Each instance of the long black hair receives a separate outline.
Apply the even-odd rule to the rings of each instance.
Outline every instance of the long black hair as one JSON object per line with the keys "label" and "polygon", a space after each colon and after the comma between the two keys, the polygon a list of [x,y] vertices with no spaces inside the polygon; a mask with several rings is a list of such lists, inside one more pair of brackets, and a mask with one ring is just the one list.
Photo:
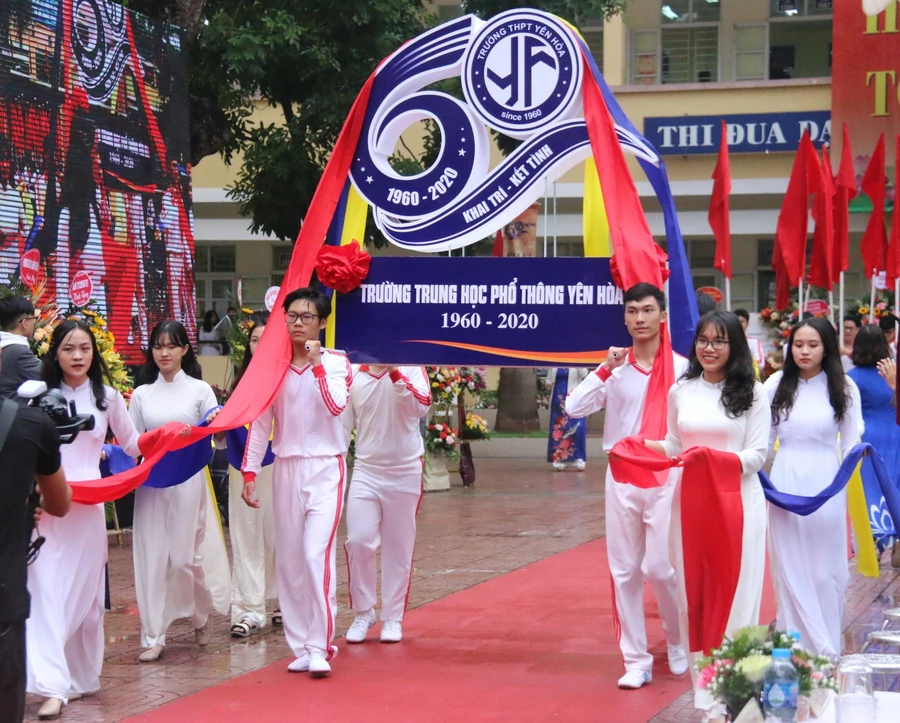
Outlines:
{"label": "long black hair", "polygon": [[261,311],[255,313],[251,319],[250,331],[247,338],[243,359],[241,365],[236,374],[232,386],[232,392],[236,387],[248,369],[253,356],[250,346],[250,337],[255,329],[259,327],[266,327],[269,316],[269,311]]}
{"label": "long black hair", "polygon": [[163,337],[167,337],[175,345],[188,348],[181,361],[181,368],[187,375],[197,379],[202,379],[202,370],[194,352],[185,327],[179,322],[173,320],[162,322],[156,325],[151,333],[144,365],[138,370],[136,386],[153,383],[158,379],[159,369],[153,357],[153,347],[157,345]]}
{"label": "long black hair", "polygon": [[[829,397],[834,413],[834,419],[837,423],[842,421],[850,403],[850,397],[845,375],[841,361],[837,335],[831,323],[826,318],[814,317],[802,321],[792,328],[786,347],[792,350],[795,336],[798,330],[805,327],[811,328],[817,332],[822,342],[824,353],[822,361],[822,368],[826,376]],[[780,422],[782,413],[784,421],[788,418],[796,398],[799,379],[799,368],[794,360],[792,351],[785,355],[782,376],[771,403],[772,421],[774,426]]]}
{"label": "long black hair", "polygon": [[694,341],[690,351],[689,367],[681,379],[691,380],[701,376],[703,369],[697,355],[697,341],[709,325],[714,327],[718,335],[728,341],[729,357],[724,369],[725,377],[721,400],[727,415],[731,418],[738,418],[753,405],[756,376],[749,348],[743,328],[737,316],[728,311],[710,311],[703,315],[697,325]]}
{"label": "long black hair", "polygon": [[[202,325],[203,330],[208,333],[212,331],[219,320],[218,314],[214,309],[210,309],[205,313]],[[215,317],[215,323],[213,320]]]}
{"label": "long black hair", "polygon": [[84,331],[90,339],[92,348],[92,360],[87,373],[95,405],[98,410],[105,411],[108,406],[106,397],[105,384],[112,384],[109,369],[100,352],[96,340],[90,327],[87,323],[79,319],[67,319],[56,326],[52,334],[48,351],[43,359],[42,378],[49,388],[59,388],[64,381],[64,375],[58,359],[58,351],[60,346],[71,333],[77,330]]}

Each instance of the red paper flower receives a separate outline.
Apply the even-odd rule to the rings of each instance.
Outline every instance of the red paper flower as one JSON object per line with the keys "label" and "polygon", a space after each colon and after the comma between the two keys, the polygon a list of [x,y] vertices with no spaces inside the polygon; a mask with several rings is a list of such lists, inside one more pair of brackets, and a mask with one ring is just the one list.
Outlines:
{"label": "red paper flower", "polygon": [[358,243],[354,242],[340,247],[324,245],[318,253],[316,261],[316,271],[319,279],[322,283],[340,293],[349,293],[360,286],[362,282],[368,274],[371,260],[370,255],[361,250]]}

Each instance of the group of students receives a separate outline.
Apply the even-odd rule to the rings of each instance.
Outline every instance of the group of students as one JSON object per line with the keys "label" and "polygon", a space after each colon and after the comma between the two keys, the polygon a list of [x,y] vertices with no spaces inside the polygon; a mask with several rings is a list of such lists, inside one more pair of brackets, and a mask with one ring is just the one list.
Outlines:
{"label": "group of students", "polygon": [[[642,440],[645,446],[673,460],[690,448],[699,447],[735,454],[740,463],[741,518],[730,521],[742,530],[740,570],[725,633],[759,623],[768,536],[779,629],[799,631],[803,645],[816,654],[834,657],[841,655],[841,623],[849,577],[846,491],[838,494],[806,517],[767,504],[757,473],[774,453],[771,480],[780,492],[804,496],[818,495],[833,480],[844,456],[863,439],[898,434],[895,414],[870,417],[873,398],[895,410],[896,367],[884,336],[877,326],[861,329],[852,349],[858,368],[845,375],[837,333],[827,318],[806,318],[794,326],[787,341],[783,368],[760,384],[743,325],[735,313],[712,310],[701,316],[688,360],[674,354],[676,381],[667,394],[667,434],[662,440]],[[606,539],[614,596],[616,630],[626,669],[618,687],[635,690],[651,682],[653,658],[648,652],[643,611],[643,585],[645,574],[654,587],[667,642],[671,673],[683,674],[700,651],[690,650],[684,561],[693,552],[682,548],[681,509],[697,502],[682,493],[682,472],[674,467],[663,485],[646,490],[606,472]],[[581,417],[605,408],[604,448],[609,451],[621,440],[638,435],[666,315],[665,296],[660,289],[642,282],[624,293],[625,322],[634,342],[630,349],[610,348],[607,360],[569,395],[565,407],[570,416]],[[711,701],[698,691],[697,706],[709,707]],[[896,455],[897,449],[877,445],[876,449]]]}
{"label": "group of students", "polygon": [[[135,587],[141,624],[141,662],[154,662],[164,654],[167,630],[176,619],[189,618],[200,647],[211,642],[211,612],[227,613],[230,597],[233,637],[245,637],[266,625],[266,599],[277,593],[286,640],[295,657],[287,670],[325,678],[335,653],[336,535],[345,497],[346,459],[352,429],[356,430],[355,466],[348,499],[346,551],[350,570],[351,606],[357,614],[346,641],[361,644],[376,621],[376,551],[382,548],[382,643],[400,642],[410,583],[417,511],[421,493],[423,443],[418,424],[432,404],[427,377],[422,367],[351,367],[345,355],[320,347],[319,336],[330,313],[330,300],[316,289],[299,289],[286,296],[284,309],[292,350],[291,366],[271,407],[250,425],[241,468],[232,487],[231,529],[234,573],[228,585],[228,563],[205,470],[171,487],[142,485],[135,492],[133,539]],[[111,434],[128,457],[140,456],[141,435],[173,421],[192,426],[215,417],[218,407],[212,388],[201,379],[200,368],[184,326],[172,320],[156,326],[129,405],[109,384],[109,375],[89,325],[71,318],[56,326],[42,365],[41,378],[97,421],[62,450],[62,464],[69,482],[98,479],[105,442]],[[58,717],[67,703],[99,690],[104,648],[103,619],[107,541],[104,506],[74,504],[66,518],[41,518],[38,533],[47,539],[27,573],[33,608],[27,623],[27,690],[45,698],[38,715],[43,719]],[[261,314],[253,327],[241,373],[246,371],[268,322]],[[213,435],[216,446],[228,444],[224,433]],[[275,463],[263,467],[270,445]]]}

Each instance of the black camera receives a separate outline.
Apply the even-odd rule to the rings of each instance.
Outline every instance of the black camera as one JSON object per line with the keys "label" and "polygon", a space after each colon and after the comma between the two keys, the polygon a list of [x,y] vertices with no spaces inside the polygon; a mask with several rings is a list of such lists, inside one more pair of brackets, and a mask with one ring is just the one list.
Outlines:
{"label": "black camera", "polygon": [[17,391],[17,395],[21,398],[29,400],[28,404],[40,409],[49,416],[57,428],[60,436],[60,443],[67,444],[73,442],[79,432],[83,430],[92,431],[95,425],[95,417],[91,414],[77,414],[74,402],[68,402],[58,389],[48,389],[45,383],[41,381],[29,381],[22,384]]}

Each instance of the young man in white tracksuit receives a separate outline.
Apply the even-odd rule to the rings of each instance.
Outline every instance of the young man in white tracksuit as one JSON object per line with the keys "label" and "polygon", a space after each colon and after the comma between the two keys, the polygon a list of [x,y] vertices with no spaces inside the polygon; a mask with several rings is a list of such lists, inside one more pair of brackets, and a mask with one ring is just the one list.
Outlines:
{"label": "young man in white tracksuit", "polygon": [[338,652],[333,643],[336,605],[336,534],[344,496],[346,440],[340,416],[348,403],[352,372],[345,355],[321,347],[318,338],[330,312],[330,300],[316,289],[299,289],[286,296],[284,307],[293,353],[290,368],[271,407],[251,425],[242,469],[244,484],[241,497],[252,507],[259,507],[254,482],[261,467],[274,421],[272,447],[275,457],[273,472],[273,499],[275,516],[276,575],[286,641],[297,658],[287,667],[290,672],[310,672],[311,677],[326,677],[331,671],[329,661]]}
{"label": "young man in white tracksuit", "polygon": [[[643,489],[613,478],[608,466],[605,487],[606,545],[614,595],[614,615],[618,640],[627,673],[618,681],[619,688],[636,689],[651,682],[653,658],[648,652],[644,611],[644,577],[642,566],[646,555],[647,575],[654,589],[668,645],[668,661],[671,672],[679,676],[687,671],[688,662],[680,640],[675,572],[670,561],[668,536],[672,496],[678,471],[672,471],[664,487]],[[619,440],[639,433],[653,363],[660,343],[660,325],[665,319],[665,295],[657,287],[641,282],[624,294],[625,322],[633,341],[632,349],[610,348],[607,360],[568,396],[565,410],[570,417],[583,417],[606,408],[603,445],[607,453]],[[675,378],[679,377],[685,368],[686,360],[675,354]]]}
{"label": "young man in white tracksuit", "polygon": [[358,614],[346,635],[347,643],[362,643],[375,620],[374,607],[377,600],[376,552],[380,542],[382,578],[381,643],[398,643],[402,638],[402,622],[408,598],[416,533],[416,515],[422,494],[423,442],[418,421],[427,414],[432,402],[427,375],[422,367],[362,366],[353,368],[350,403],[343,416],[346,429],[356,428],[355,460],[347,507],[347,540],[345,547],[348,563],[351,608]]}

